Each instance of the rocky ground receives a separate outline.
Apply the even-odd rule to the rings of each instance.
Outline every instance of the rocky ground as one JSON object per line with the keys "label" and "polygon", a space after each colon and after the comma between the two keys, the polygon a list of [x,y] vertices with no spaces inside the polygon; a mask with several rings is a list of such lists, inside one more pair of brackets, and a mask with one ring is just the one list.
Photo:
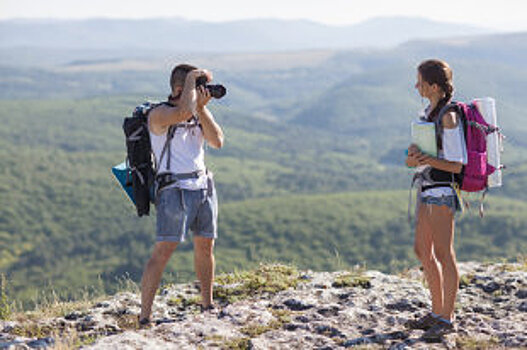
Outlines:
{"label": "rocky ground", "polygon": [[425,313],[430,307],[428,293],[423,284],[421,273],[416,269],[397,276],[371,271],[315,272],[308,271],[298,272],[294,268],[277,265],[268,265],[241,275],[219,276],[216,289],[217,310],[201,313],[197,304],[199,291],[195,284],[176,285],[162,289],[156,298],[154,308],[154,327],[147,329],[137,329],[136,317],[139,312],[139,295],[131,293],[122,293],[89,307],[47,319],[8,321],[0,321],[0,349],[63,348],[112,349],[339,349],[348,347],[394,349],[476,349],[527,348],[527,265],[463,263],[460,268],[462,278],[457,307],[456,332],[445,336],[439,343],[428,343],[421,339],[422,331],[405,329],[404,323],[409,319]]}

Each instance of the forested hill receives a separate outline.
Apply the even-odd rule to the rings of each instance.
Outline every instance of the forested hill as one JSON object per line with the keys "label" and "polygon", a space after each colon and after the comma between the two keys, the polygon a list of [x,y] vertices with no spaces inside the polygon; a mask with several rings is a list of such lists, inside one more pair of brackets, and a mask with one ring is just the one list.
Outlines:
{"label": "forested hill", "polygon": [[[409,123],[423,105],[414,89],[416,64],[423,58],[441,56],[453,66],[458,99],[467,100],[474,97],[493,96],[497,101],[499,120],[506,134],[504,188],[492,190],[486,201],[487,215],[482,220],[473,212],[465,213],[459,220],[456,244],[459,260],[514,259],[527,251],[527,190],[527,127],[523,121],[527,103],[527,68],[521,63],[527,61],[526,34],[501,36],[497,51],[495,37],[413,42],[388,50],[309,51],[259,54],[223,54],[195,57],[196,63],[214,69],[215,79],[230,89],[225,99],[211,102],[211,108],[227,134],[225,147],[219,151],[207,149],[207,164],[215,172],[220,198],[219,237],[217,244],[218,271],[227,271],[254,266],[263,260],[293,262],[301,268],[333,270],[361,263],[383,271],[395,271],[417,264],[413,254],[412,229],[407,220],[408,187],[412,171],[403,166],[404,151],[409,141]],[[121,126],[123,117],[144,100],[166,98],[171,63],[189,56],[156,56],[146,59],[129,60],[125,53],[111,59],[88,60],[73,56],[67,65],[54,57],[62,52],[47,48],[41,57],[45,65],[0,65],[0,155],[2,180],[0,186],[0,270],[7,275],[8,295],[30,307],[40,294],[55,290],[60,297],[79,297],[79,290],[95,286],[108,292],[116,290],[123,275],[137,282],[154,240],[154,218],[139,219],[111,176],[110,167],[124,160],[125,152]],[[186,281],[193,275],[191,242],[180,246],[164,275],[167,281]],[[16,49],[2,51],[5,57],[21,53]]]}

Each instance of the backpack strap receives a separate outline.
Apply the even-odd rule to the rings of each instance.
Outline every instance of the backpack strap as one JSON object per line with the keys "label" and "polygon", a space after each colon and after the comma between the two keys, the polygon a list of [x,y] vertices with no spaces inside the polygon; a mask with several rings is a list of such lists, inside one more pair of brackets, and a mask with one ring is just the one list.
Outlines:
{"label": "backpack strap", "polygon": [[[443,150],[442,143],[442,137],[444,129],[442,122],[443,117],[447,112],[454,109],[458,116],[460,116],[463,114],[461,109],[459,105],[455,102],[451,101],[441,108],[438,114],[438,117],[433,121],[435,125],[436,133],[436,139],[438,150]],[[461,119],[465,119],[462,116]]]}
{"label": "backpack strap", "polygon": [[[173,138],[178,128],[193,128],[199,126],[197,118],[193,116],[190,122],[184,123],[175,124],[170,126],[167,132],[167,137],[160,156],[159,163],[160,165],[166,152],[167,153],[166,168],[168,172],[170,168],[171,158],[171,151],[170,142]],[[156,174],[158,170],[158,168],[156,165]]]}
{"label": "backpack strap", "polygon": [[[463,177],[463,168],[460,174],[456,174],[449,172],[433,168],[432,168],[425,175],[425,179],[432,184],[422,187],[423,191],[428,189],[440,187],[450,186],[455,183],[461,185]],[[463,111],[457,102],[450,102],[441,108],[437,118],[433,121],[435,125],[437,146],[438,150],[442,150],[442,138],[444,130],[442,123],[442,118],[448,111],[453,110],[456,112],[463,126],[464,133],[466,133],[466,122]]]}
{"label": "backpack strap", "polygon": [[[159,160],[155,162],[155,173],[156,175],[159,169],[159,166],[162,162],[164,156],[167,152],[166,168],[168,172],[170,168],[171,156],[170,140],[171,141],[175,134],[177,129],[181,127],[186,128],[190,128],[198,126],[202,127],[198,122],[197,117],[193,116],[191,117],[190,122],[174,124],[170,126],[167,132],[167,138],[163,147]],[[156,104],[152,109],[161,105],[171,107],[175,107],[175,105],[167,101],[163,101],[163,102]]]}

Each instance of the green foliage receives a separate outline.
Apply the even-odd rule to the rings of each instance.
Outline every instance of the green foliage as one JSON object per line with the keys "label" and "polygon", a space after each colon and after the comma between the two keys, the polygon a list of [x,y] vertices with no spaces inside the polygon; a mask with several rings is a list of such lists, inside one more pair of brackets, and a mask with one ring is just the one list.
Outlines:
{"label": "green foliage", "polygon": [[248,350],[252,348],[251,345],[250,338],[246,337],[242,337],[238,338],[231,338],[225,341],[220,347],[223,350]]}
{"label": "green foliage", "polygon": [[499,343],[498,339],[493,337],[485,338],[477,338],[465,336],[466,337],[456,337],[455,342],[456,349],[479,350],[494,349],[498,347]]}
{"label": "green foliage", "polygon": [[298,271],[294,267],[278,264],[271,264],[267,265],[261,265],[255,270],[237,272],[219,275],[215,278],[217,285],[214,289],[214,298],[220,301],[230,303],[250,297],[255,297],[263,293],[275,293],[296,286],[299,281]]}
{"label": "green foliage", "polygon": [[[461,47],[444,43],[421,43],[383,52],[338,52],[319,65],[306,67],[290,65],[276,70],[251,69],[233,72],[218,70],[215,78],[229,87],[229,95],[211,106],[227,137],[223,150],[208,150],[207,164],[214,173],[220,199],[219,236],[215,249],[219,272],[255,269],[264,261],[291,263],[302,269],[343,270],[367,262],[368,267],[393,273],[417,263],[413,253],[413,232],[406,220],[410,171],[402,165],[408,140],[408,124],[421,106],[413,87],[415,65],[424,57],[442,56],[454,67],[458,97],[465,100],[489,94],[497,99],[499,120],[507,137],[503,188],[495,190],[486,204],[486,217],[482,220],[470,213],[461,217],[456,228],[456,250],[459,260],[513,259],[527,250],[527,220],[525,216],[527,196],[527,129],[522,120],[525,103],[526,80],[525,51],[516,49],[522,40],[510,38],[499,54],[485,43],[473,42]],[[46,304],[45,300],[81,300],[85,291],[94,296],[126,289],[135,291],[154,242],[154,216],[139,220],[110,174],[110,167],[124,159],[125,151],[121,123],[136,104],[148,99],[163,99],[167,72],[122,70],[100,72],[74,71],[65,66],[56,69],[0,67],[3,79],[0,83],[0,162],[0,270],[8,275],[10,296],[27,309]],[[192,244],[181,244],[167,267],[164,282],[182,282],[194,278]],[[254,279],[240,291],[264,289],[260,279]],[[231,291],[224,291],[224,298],[233,298]]]}
{"label": "green foliage", "polygon": [[0,274],[0,320],[4,320],[8,319],[11,314],[11,307],[10,302],[7,296],[7,285],[6,278],[4,274]]}
{"label": "green foliage", "polygon": [[168,307],[169,306],[175,306],[183,308],[186,308],[190,306],[196,305],[200,305],[201,299],[201,297],[196,295],[197,296],[184,297],[186,296],[174,296],[170,298],[167,302]]}
{"label": "green foliage", "polygon": [[355,272],[348,272],[339,275],[336,277],[332,285],[337,288],[355,287],[359,287],[367,289],[371,288],[370,277],[359,274]]}
{"label": "green foliage", "polygon": [[42,338],[50,336],[54,331],[52,327],[48,325],[40,325],[35,322],[29,322],[19,325],[17,325],[10,330],[9,333],[17,336],[29,338]]}

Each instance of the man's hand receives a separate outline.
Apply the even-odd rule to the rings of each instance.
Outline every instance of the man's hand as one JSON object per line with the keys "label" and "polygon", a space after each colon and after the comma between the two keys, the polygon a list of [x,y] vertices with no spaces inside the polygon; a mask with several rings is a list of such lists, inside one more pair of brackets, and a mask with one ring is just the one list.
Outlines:
{"label": "man's hand", "polygon": [[196,69],[191,71],[190,71],[187,76],[188,77],[190,76],[194,81],[198,78],[202,76],[206,76],[207,78],[207,82],[208,82],[212,81],[213,77],[213,73],[208,70],[204,69]]}
{"label": "man's hand", "polygon": [[199,86],[196,90],[197,90],[197,108],[199,109],[205,107],[205,106],[210,100],[212,98],[209,90],[203,86]]}

